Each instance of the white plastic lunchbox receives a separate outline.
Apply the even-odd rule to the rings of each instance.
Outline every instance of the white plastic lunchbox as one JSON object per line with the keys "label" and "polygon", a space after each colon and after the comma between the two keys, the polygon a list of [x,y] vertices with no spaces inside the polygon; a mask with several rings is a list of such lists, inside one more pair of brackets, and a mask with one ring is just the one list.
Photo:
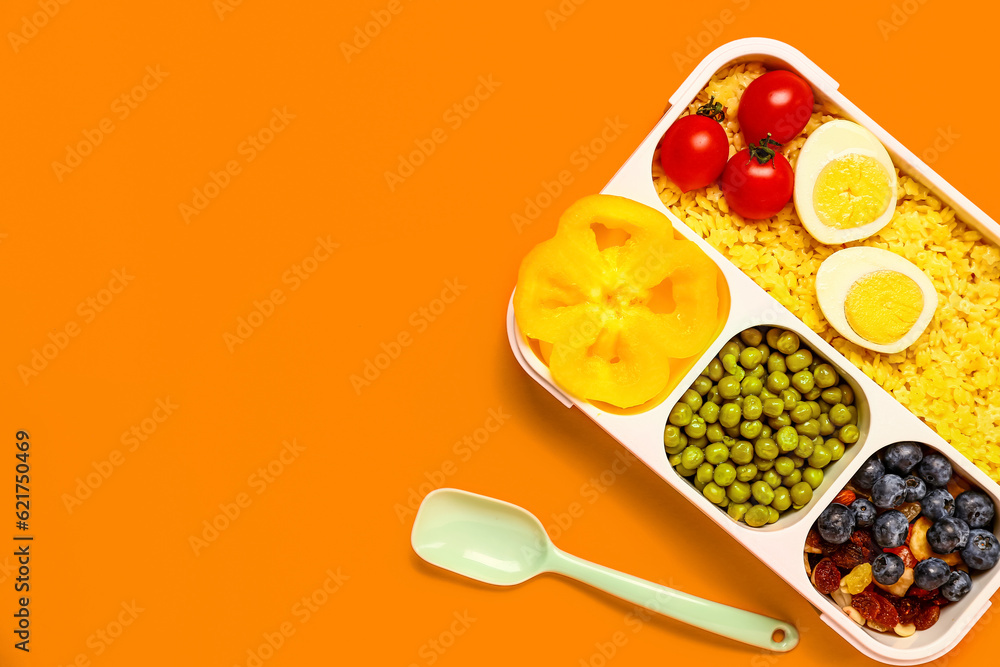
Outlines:
{"label": "white plastic lunchbox", "polygon": [[[828,598],[813,588],[803,564],[803,549],[809,528],[866,459],[885,446],[903,440],[921,441],[947,456],[957,472],[983,489],[1000,507],[1000,487],[774,299],[663,206],[656,192],[651,174],[654,152],[665,131],[682,113],[717,71],[734,63],[757,61],[768,67],[793,70],[811,83],[818,101],[829,102],[847,117],[871,130],[885,146],[898,166],[954,208],[959,218],[1000,245],[1000,226],[838,92],[838,83],[793,47],[768,38],[739,39],[719,47],[700,63],[671,98],[667,112],[602,192],[627,197],[666,213],[680,233],[697,244],[718,264],[729,285],[731,301],[729,316],[722,333],[664,401],[648,411],[626,415],[610,413],[566,394],[554,383],[546,367],[517,327],[511,302],[507,315],[508,338],[514,355],[526,372],[568,408],[576,406],[786,581],[817,608],[823,620],[866,656],[893,665],[915,665],[938,658],[953,648],[989,608],[992,595],[1000,588],[1000,566],[975,576],[972,592],[959,602],[943,607],[938,623],[907,638],[873,631],[855,623]],[[840,460],[827,467],[825,478],[808,507],[785,514],[776,523],[757,529],[735,521],[708,500],[670,466],[663,442],[663,431],[672,406],[728,340],[750,326],[773,325],[792,330],[817,353],[828,360],[856,391],[861,437]]]}

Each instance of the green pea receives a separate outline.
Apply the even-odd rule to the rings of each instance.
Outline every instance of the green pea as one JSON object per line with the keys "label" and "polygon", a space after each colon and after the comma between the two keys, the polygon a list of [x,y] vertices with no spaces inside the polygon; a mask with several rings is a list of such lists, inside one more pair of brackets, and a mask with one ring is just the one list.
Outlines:
{"label": "green pea", "polygon": [[755,347],[761,352],[761,365],[765,365],[770,357],[771,353],[771,349],[763,341]]}
{"label": "green pea", "polygon": [[713,386],[708,393],[704,398],[704,402],[711,402],[718,405],[722,403],[723,399],[719,393],[717,386]]}
{"label": "green pea", "polygon": [[744,516],[744,520],[748,526],[755,527],[759,527],[764,525],[769,521],[770,517],[769,507],[758,504],[747,510]]}
{"label": "green pea", "polygon": [[773,429],[779,429],[783,427],[791,425],[790,415],[786,412],[784,412],[778,416],[768,420],[768,425]]}
{"label": "green pea", "polygon": [[740,407],[734,403],[724,403],[719,409],[718,422],[724,427],[728,428],[738,426],[742,416],[742,412]]}
{"label": "green pea", "polygon": [[733,340],[731,340],[723,346],[717,357],[724,362],[725,356],[732,356],[735,360],[739,355],[741,351],[741,344]]}
{"label": "green pea", "polygon": [[762,402],[757,396],[751,395],[744,399],[744,401],[742,413],[744,418],[750,420],[755,420],[759,419],[762,413]]}
{"label": "green pea", "polygon": [[758,397],[759,394],[763,387],[760,379],[748,375],[741,383],[741,395],[744,397],[751,396]]}
{"label": "green pea", "polygon": [[789,491],[785,486],[780,486],[774,490],[774,498],[771,504],[771,507],[780,512],[786,511],[791,505],[791,499]]}
{"label": "green pea", "polygon": [[843,443],[835,438],[826,439],[825,445],[831,450],[831,461],[839,461],[843,456],[845,452],[845,447]]}
{"label": "green pea", "polygon": [[706,431],[705,436],[709,442],[716,443],[721,442],[725,436],[723,428],[717,423],[706,425]]}
{"label": "green pea", "polygon": [[754,482],[751,488],[753,497],[759,504],[766,505],[773,501],[774,495],[773,488],[763,481],[757,481],[759,482]]}
{"label": "green pea", "polygon": [[772,524],[776,522],[780,517],[780,513],[772,506],[768,506],[769,517],[767,523]]}
{"label": "green pea", "polygon": [[846,407],[851,415],[850,424],[857,425],[858,421],[858,411],[856,406],[851,405]]}
{"label": "green pea", "polygon": [[766,373],[766,368],[762,365],[758,365],[751,370],[747,373],[748,377],[752,377],[760,380],[765,377]]}
{"label": "green pea", "polygon": [[693,415],[691,407],[685,403],[677,403],[670,412],[668,418],[669,423],[681,427],[686,426],[691,423]]}
{"label": "green pea", "polygon": [[724,495],[721,501],[714,503],[721,509],[726,509],[730,503],[728,497]]}
{"label": "green pea", "polygon": [[720,396],[724,399],[733,399],[740,395],[740,383],[734,376],[730,375],[723,378],[717,385]]}
{"label": "green pea", "polygon": [[705,460],[712,464],[719,464],[725,461],[729,458],[729,450],[727,446],[720,442],[715,442],[706,447],[704,451]]}
{"label": "green pea", "polygon": [[729,456],[734,463],[741,466],[749,463],[752,461],[754,453],[753,447],[750,442],[744,440],[740,440],[730,447]]}
{"label": "green pea", "polygon": [[692,389],[687,389],[681,397],[681,402],[689,406],[692,411],[696,412],[701,408],[703,401],[702,396]]}
{"label": "green pea", "polygon": [[[792,488],[801,481],[802,477],[801,469],[796,468],[792,473],[782,478],[782,484],[787,487]],[[794,503],[794,497],[793,500]]]}
{"label": "green pea", "polygon": [[734,481],[727,487],[726,492],[727,496],[732,503],[745,503],[751,496],[751,488],[749,484],[742,481]]}
{"label": "green pea", "polygon": [[831,387],[823,390],[821,393],[821,399],[831,406],[842,402],[843,397],[843,393],[839,387]]}
{"label": "green pea", "polygon": [[747,347],[740,352],[739,362],[742,367],[748,370],[750,370],[760,364],[762,356],[761,352],[755,347]]}
{"label": "green pea", "polygon": [[794,449],[794,455],[802,459],[807,458],[812,455],[815,445],[810,438],[803,436],[798,436],[797,445]]}
{"label": "green pea", "polygon": [[787,372],[787,366],[785,361],[785,357],[775,352],[770,355],[767,364],[767,370],[769,373],[774,372]]}
{"label": "green pea", "polygon": [[783,477],[791,473],[795,468],[793,461],[788,456],[782,456],[775,459],[774,472]]}
{"label": "green pea", "polygon": [[765,387],[762,386],[760,394],[758,395],[762,401],[769,398],[776,398],[776,395]]}
{"label": "green pea", "polygon": [[692,483],[696,489],[700,492],[702,491],[707,483],[695,478]]}
{"label": "green pea", "polygon": [[706,368],[704,375],[706,375],[714,382],[718,382],[724,377],[724,369],[722,366],[720,359],[714,358],[710,362]]}
{"label": "green pea", "polygon": [[714,467],[711,463],[705,462],[698,466],[696,470],[695,479],[703,484],[707,484],[708,482],[713,480],[714,472]]}
{"label": "green pea", "polygon": [[822,483],[824,476],[823,470],[813,467],[806,467],[802,473],[802,480],[806,483],[813,489],[818,488]]}
{"label": "green pea", "polygon": [[811,419],[812,411],[809,405],[805,402],[799,402],[790,412],[790,419],[796,424],[801,424]]}
{"label": "green pea", "polygon": [[821,469],[828,465],[832,459],[832,452],[825,444],[816,446],[811,456],[808,457],[809,464],[812,468]]}
{"label": "green pea", "polygon": [[800,468],[804,467],[806,458],[799,456],[793,452],[793,453],[789,454],[789,458],[791,458],[795,464],[796,468]]}
{"label": "green pea", "polygon": [[813,494],[813,489],[807,482],[800,482],[790,487],[790,494],[793,504],[803,506],[807,504],[811,501]]}
{"label": "green pea", "polygon": [[[756,442],[754,447],[756,456],[767,461],[773,461],[778,455],[779,449],[775,441],[768,439],[761,439]],[[757,468],[761,468],[759,464]]]}
{"label": "green pea", "polygon": [[795,373],[807,369],[812,362],[813,358],[811,351],[807,349],[801,349],[785,357],[785,362],[787,367],[790,372]]}
{"label": "green pea", "polygon": [[[722,487],[727,487],[736,482],[736,468],[730,462],[724,462],[715,467],[713,480],[714,478],[715,483]],[[736,502],[742,502],[741,500]]]}
{"label": "green pea", "polygon": [[738,522],[742,520],[746,512],[750,507],[750,503],[731,503],[727,509],[727,514],[733,519]]}
{"label": "green pea", "polygon": [[693,471],[705,461],[704,450],[696,446],[690,445],[682,451],[680,463],[685,467]]}
{"label": "green pea", "polygon": [[800,343],[798,336],[792,332],[786,330],[778,339],[775,346],[779,351],[786,355],[792,354],[799,349]]}
{"label": "green pea", "polygon": [[784,402],[786,410],[791,411],[801,400],[801,394],[793,388],[788,388],[780,392],[780,397]]}
{"label": "green pea", "polygon": [[808,371],[804,370],[796,373],[792,376],[791,383],[797,390],[803,393],[811,391],[814,387],[814,376]]}
{"label": "green pea", "polygon": [[848,424],[840,429],[838,435],[839,440],[846,444],[852,444],[858,441],[860,434],[858,427],[852,424]]}
{"label": "green pea", "polygon": [[667,447],[675,447],[681,444],[682,440],[686,440],[679,427],[672,425],[667,425],[664,430],[664,445]]}
{"label": "green pea", "polygon": [[825,440],[823,436],[821,435],[811,438],[811,441],[815,448],[815,446],[824,444]]}
{"label": "green pea", "polygon": [[818,419],[820,435],[825,436],[832,435],[836,428],[829,418],[829,414],[821,414]]}
{"label": "green pea", "polygon": [[703,436],[698,438],[688,438],[688,446],[695,446],[701,449],[703,449],[710,444],[707,437]]}
{"label": "green pea", "polygon": [[771,418],[778,417],[784,410],[784,405],[783,401],[777,398],[767,398],[762,401],[762,410],[763,414]]}
{"label": "green pea", "polygon": [[708,402],[703,404],[698,411],[698,415],[707,423],[712,424],[718,420],[720,409],[718,405],[712,402]]}
{"label": "green pea", "polygon": [[725,499],[725,490],[714,482],[708,482],[704,487],[702,491],[703,495],[711,502],[717,504]]}
{"label": "green pea", "polygon": [[761,430],[759,437],[764,438],[768,438],[773,439],[772,436],[773,432],[771,427],[764,425]]}
{"label": "green pea", "polygon": [[753,420],[749,421],[744,421],[739,425],[740,435],[749,440],[756,438],[760,435],[763,425],[759,420]]}
{"label": "green pea", "polygon": [[813,386],[814,387],[803,394],[803,398],[808,401],[814,401],[820,398],[821,394],[821,390],[819,387]]}
{"label": "green pea", "polygon": [[693,416],[689,424],[684,427],[685,432],[689,437],[698,438],[705,436],[707,427],[705,422],[700,416]]}
{"label": "green pea", "polygon": [[738,427],[724,427],[724,430],[727,436],[731,439],[739,437],[739,431]]}
{"label": "green pea", "polygon": [[788,452],[794,450],[798,444],[799,437],[793,426],[783,426],[775,433],[775,441],[782,452]]}
{"label": "green pea", "polygon": [[701,396],[705,396],[711,388],[713,383],[711,379],[704,375],[700,375],[692,384],[690,388]]}
{"label": "green pea", "polygon": [[769,391],[777,393],[789,387],[789,378],[784,372],[776,371],[768,375],[766,384]]}
{"label": "green pea", "polygon": [[751,463],[749,464],[741,465],[736,470],[738,482],[748,482],[754,479],[758,472],[757,466]]}
{"label": "green pea", "polygon": [[741,341],[745,344],[749,346],[755,347],[761,344],[763,336],[759,330],[755,328],[752,328],[742,331],[739,336]]}
{"label": "green pea", "polygon": [[773,489],[780,486],[782,477],[777,473],[775,469],[765,471],[762,475],[761,480]]}
{"label": "green pea", "polygon": [[732,375],[738,382],[742,382],[746,375],[746,371],[741,367],[737,365],[733,371]]}
{"label": "green pea", "polygon": [[811,419],[817,419],[822,413],[822,409],[818,402],[814,400],[810,400],[806,402],[809,406],[811,410]]}
{"label": "green pea", "polygon": [[829,364],[821,364],[815,368],[813,373],[815,380],[817,386],[823,389],[834,387],[839,381],[839,377],[835,369]]}
{"label": "green pea", "polygon": [[818,421],[814,419],[810,419],[796,426],[796,429],[798,433],[811,439],[818,436],[820,427]]}
{"label": "green pea", "polygon": [[765,333],[765,340],[768,345],[772,348],[776,348],[780,336],[783,332],[783,330],[776,327],[772,327]]}
{"label": "green pea", "polygon": [[829,417],[832,424],[836,427],[840,427],[848,424],[851,418],[851,414],[845,405],[841,404],[837,404],[830,408]]}
{"label": "green pea", "polygon": [[846,384],[841,384],[837,386],[842,391],[842,398],[841,402],[845,405],[852,405],[854,402],[854,392],[850,385]]}
{"label": "green pea", "polygon": [[686,468],[683,464],[683,461],[675,466],[675,470],[681,475],[685,477],[691,477],[695,474],[695,470]]}
{"label": "green pea", "polygon": [[828,414],[830,409],[832,405],[823,400],[822,401],[822,397],[815,401],[820,409],[820,414]]}
{"label": "green pea", "polygon": [[726,372],[731,374],[735,373],[738,364],[738,360],[737,356],[730,354],[726,354],[722,359],[722,365]]}
{"label": "green pea", "polygon": [[762,476],[763,472],[765,472],[773,468],[773,459],[765,459],[759,456],[755,455],[753,463],[756,467],[758,471],[756,477]]}

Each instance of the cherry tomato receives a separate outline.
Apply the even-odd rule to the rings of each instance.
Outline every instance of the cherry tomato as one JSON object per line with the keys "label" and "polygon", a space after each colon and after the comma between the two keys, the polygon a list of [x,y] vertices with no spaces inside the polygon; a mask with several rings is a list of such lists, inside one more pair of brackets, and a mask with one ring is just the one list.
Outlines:
{"label": "cherry tomato", "polygon": [[780,211],[790,200],[793,190],[793,171],[788,161],[780,152],[776,152],[767,144],[768,140],[764,139],[759,146],[744,149],[736,153],[727,164],[721,178],[721,188],[731,209],[747,219],[763,219],[771,217]]}
{"label": "cherry tomato", "polygon": [[665,174],[684,192],[707,186],[717,180],[726,165],[729,149],[729,140],[720,123],[712,118],[702,115],[689,115],[678,120],[667,130],[660,144],[660,160]]}
{"label": "cherry tomato", "polygon": [[796,137],[806,125],[813,111],[814,95],[808,83],[796,74],[783,70],[773,70],[755,79],[745,90],[740,100],[737,116],[747,145],[756,145],[770,133],[773,140],[783,144]]}

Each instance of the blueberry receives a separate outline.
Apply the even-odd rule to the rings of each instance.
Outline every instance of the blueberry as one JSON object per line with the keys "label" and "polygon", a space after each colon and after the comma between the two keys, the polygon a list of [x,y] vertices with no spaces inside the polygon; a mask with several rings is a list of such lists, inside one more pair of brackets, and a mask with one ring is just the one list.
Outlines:
{"label": "blueberry", "polygon": [[903,574],[905,569],[904,561],[897,555],[893,553],[885,552],[877,556],[872,564],[873,572],[873,578],[879,583],[888,586],[895,584]]}
{"label": "blueberry", "polygon": [[935,557],[931,557],[921,561],[914,567],[914,585],[925,590],[930,591],[938,588],[949,580],[951,573],[950,567],[941,559]]}
{"label": "blueberry", "polygon": [[941,586],[939,591],[944,598],[952,602],[956,602],[963,598],[971,589],[972,584],[970,575],[966,572],[961,570],[956,570],[951,573],[947,582]]}
{"label": "blueberry", "polygon": [[873,536],[876,543],[883,548],[893,548],[901,546],[905,543],[909,530],[909,523],[905,515],[897,510],[889,510],[877,516],[874,521]]}
{"label": "blueberry", "polygon": [[917,467],[917,473],[928,485],[936,487],[943,487],[947,485],[952,476],[952,467],[950,462],[943,456],[939,454],[930,454],[922,459],[920,463]]}
{"label": "blueberry", "polygon": [[817,521],[817,527],[821,537],[829,543],[841,544],[850,539],[855,527],[855,517],[853,511],[847,506],[837,503],[833,503],[822,512]]}
{"label": "blueberry", "polygon": [[934,552],[941,554],[951,553],[966,546],[970,531],[969,525],[965,521],[949,516],[945,516],[936,521],[929,529],[926,534],[927,541]]}
{"label": "blueberry", "polygon": [[978,570],[986,570],[991,568],[995,565],[1000,557],[1000,543],[995,535],[987,530],[979,529],[972,529],[965,547],[962,551],[962,558],[969,567]]}
{"label": "blueberry", "polygon": [[866,461],[856,473],[852,479],[853,484],[858,488],[866,491],[870,490],[878,479],[884,475],[884,467],[881,461],[875,455]]}
{"label": "blueberry", "polygon": [[907,475],[923,459],[923,453],[920,445],[915,442],[901,442],[893,445],[884,450],[882,460],[886,468],[901,475]]}
{"label": "blueberry", "polygon": [[851,503],[850,508],[855,513],[855,518],[856,526],[860,528],[868,528],[872,526],[877,512],[875,505],[869,500],[865,498],[858,498]]}
{"label": "blueberry", "polygon": [[884,475],[877,480],[872,488],[872,499],[876,507],[883,509],[893,508],[903,503],[906,489],[903,479],[897,475],[889,473]]}
{"label": "blueberry", "polygon": [[929,491],[921,501],[922,514],[932,520],[936,521],[945,516],[954,516],[955,508],[954,500],[950,493],[945,488],[936,488]]}
{"label": "blueberry", "polygon": [[917,476],[911,475],[904,479],[904,485],[906,486],[905,499],[906,502],[915,502],[920,500],[926,495],[927,491],[926,483]]}
{"label": "blueberry", "polygon": [[977,490],[971,490],[959,494],[955,500],[955,516],[965,521],[972,528],[989,528],[995,513],[994,504],[986,494]]}

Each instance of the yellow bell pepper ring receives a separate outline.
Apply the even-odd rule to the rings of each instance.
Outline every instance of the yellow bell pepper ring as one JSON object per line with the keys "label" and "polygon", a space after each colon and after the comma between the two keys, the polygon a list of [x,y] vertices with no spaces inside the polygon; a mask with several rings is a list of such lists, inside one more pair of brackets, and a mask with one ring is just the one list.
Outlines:
{"label": "yellow bell pepper ring", "polygon": [[605,402],[623,409],[641,405],[662,393],[671,379],[671,361],[702,353],[713,340],[719,328],[719,269],[694,242],[674,239],[672,224],[663,213],[635,201],[611,195],[592,195],[573,203],[561,216],[555,236],[532,249],[521,263],[514,299],[515,319],[525,336],[551,346],[548,363],[553,379],[570,393],[585,400]]}

